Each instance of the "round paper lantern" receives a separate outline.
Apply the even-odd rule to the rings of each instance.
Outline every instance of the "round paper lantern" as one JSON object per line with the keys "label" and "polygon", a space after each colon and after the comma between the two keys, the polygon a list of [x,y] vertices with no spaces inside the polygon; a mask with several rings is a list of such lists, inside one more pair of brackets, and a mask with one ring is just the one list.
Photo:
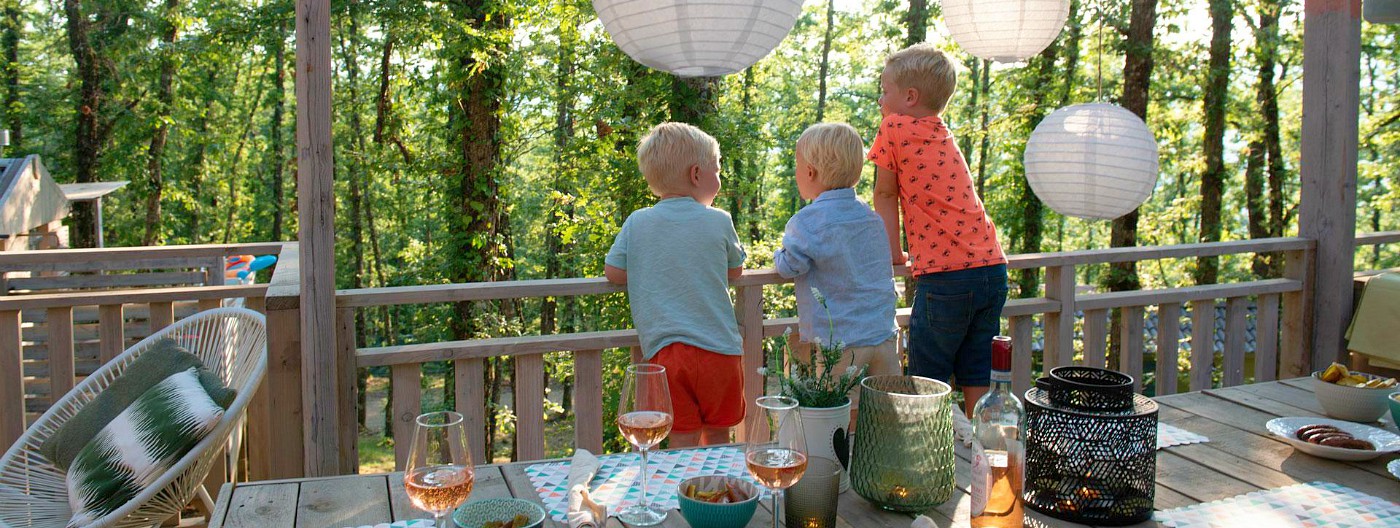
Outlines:
{"label": "round paper lantern", "polygon": [[1024,156],[1026,176],[1034,193],[1052,209],[1066,216],[1094,219],[1113,219],[1133,211],[1153,192],[1158,176],[1158,147],[1151,132],[1138,116],[1120,106],[1104,103],[1073,105],[1056,110],[1039,123],[1028,140]]}
{"label": "round paper lantern", "polygon": [[802,9],[802,0],[594,0],[593,5],[605,28],[619,47],[633,59],[649,67],[686,77],[725,75],[743,70],[771,52],[791,30]]}
{"label": "round paper lantern", "polygon": [[1041,52],[1057,38],[1069,16],[1070,0],[942,0],[942,16],[953,39],[965,50],[979,58],[1005,63],[1011,63],[1023,61]]}

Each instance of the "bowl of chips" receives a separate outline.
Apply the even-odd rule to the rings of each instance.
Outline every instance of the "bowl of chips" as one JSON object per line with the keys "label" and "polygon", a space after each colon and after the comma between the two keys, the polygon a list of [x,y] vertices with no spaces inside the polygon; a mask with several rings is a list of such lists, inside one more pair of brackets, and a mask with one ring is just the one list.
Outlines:
{"label": "bowl of chips", "polygon": [[1315,395],[1319,403],[1329,416],[1344,420],[1359,422],[1375,422],[1388,411],[1388,395],[1397,390],[1397,380],[1353,371],[1338,363],[1334,363],[1326,369],[1313,374]]}
{"label": "bowl of chips", "polygon": [[756,485],[739,478],[717,475],[709,475],[690,478],[681,482],[677,488],[680,513],[693,528],[741,528],[747,525],[755,513],[760,495],[760,491]]}

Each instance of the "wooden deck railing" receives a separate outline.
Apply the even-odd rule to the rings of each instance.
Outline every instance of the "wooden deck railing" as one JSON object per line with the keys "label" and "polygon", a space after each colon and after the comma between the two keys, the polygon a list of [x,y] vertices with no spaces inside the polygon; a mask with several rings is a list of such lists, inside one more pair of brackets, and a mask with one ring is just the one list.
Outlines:
{"label": "wooden deck railing", "polygon": [[[1003,312],[1007,328],[1018,344],[1014,368],[1014,390],[1023,391],[1032,383],[1032,365],[1039,359],[1043,368],[1076,363],[1111,367],[1133,374],[1141,389],[1145,352],[1144,315],[1154,309],[1161,319],[1155,345],[1157,379],[1172,381],[1159,384],[1158,394],[1175,393],[1179,345],[1186,336],[1191,346],[1189,386],[1193,390],[1211,387],[1215,361],[1216,302],[1225,303],[1225,339],[1220,380],[1225,385],[1308,373],[1308,270],[1315,242],[1297,238],[1272,239],[1140,248],[1123,248],[1011,256],[1009,269],[1043,268],[1046,286],[1042,297],[1009,300]],[[485,389],[479,385],[487,357],[515,357],[514,390],[517,456],[524,460],[544,457],[544,352],[572,352],[576,387],[573,393],[575,443],[578,447],[599,450],[603,444],[602,350],[639,345],[634,329],[616,329],[567,334],[478,339],[355,349],[355,310],[382,306],[612,294],[625,289],[598,278],[434,285],[337,291],[338,358],[359,368],[389,366],[395,394],[391,415],[395,438],[410,438],[414,419],[421,410],[421,367],[424,362],[453,361],[458,369],[455,391],[457,410],[466,416],[474,457],[485,460]],[[1076,294],[1076,278],[1079,267],[1100,264],[1257,253],[1281,253],[1286,263],[1283,276],[1236,283],[1142,291]],[[797,318],[772,318],[764,313],[762,287],[789,282],[772,270],[750,270],[731,283],[743,342],[746,398],[750,400],[763,392],[764,380],[754,373],[763,362],[762,341],[796,327]],[[354,423],[354,369],[345,368],[339,388],[341,423]],[[1122,311],[1122,351],[1112,366],[1107,363],[1108,314],[1116,308]],[[1245,330],[1250,300],[1258,304],[1254,371],[1245,373]],[[341,472],[354,472],[356,461],[354,437],[346,432],[341,440]],[[1044,348],[1035,358],[1030,347],[1036,317],[1043,328]],[[1189,306],[1193,335],[1179,336],[1176,323]],[[406,457],[407,442],[396,444],[396,460],[401,467]],[[908,328],[909,309],[898,311],[899,326]]]}
{"label": "wooden deck railing", "polygon": [[[0,446],[7,447],[25,431],[26,423],[71,389],[78,380],[141,339],[197,311],[217,307],[226,299],[244,299],[248,307],[261,310],[267,284],[224,286],[224,257],[242,254],[277,254],[284,251],[281,243],[54,250],[0,253]],[[185,286],[130,289],[137,286],[157,286],[183,283]],[[42,275],[31,277],[11,277],[22,272]],[[295,253],[295,244],[288,244],[290,251]]]}

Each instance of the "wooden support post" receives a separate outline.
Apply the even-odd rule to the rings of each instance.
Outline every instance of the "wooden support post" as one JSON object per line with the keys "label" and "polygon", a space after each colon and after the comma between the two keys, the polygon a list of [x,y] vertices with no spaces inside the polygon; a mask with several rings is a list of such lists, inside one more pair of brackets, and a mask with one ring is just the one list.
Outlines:
{"label": "wooden support post", "polygon": [[545,458],[544,421],[543,417],[544,381],[544,359],[542,354],[529,354],[515,357],[514,389],[516,418],[516,452],[518,460],[537,460]]}
{"label": "wooden support post", "polygon": [[355,308],[337,308],[336,313],[336,332],[335,341],[337,353],[338,373],[336,393],[340,395],[337,402],[340,426],[338,439],[339,443],[339,454],[338,473],[343,474],[358,474],[358,418],[357,413],[358,373],[356,353],[357,349]]}
{"label": "wooden support post", "polygon": [[199,299],[197,302],[198,311],[203,311],[216,309],[222,306],[222,299]]}
{"label": "wooden support post", "polygon": [[1272,381],[1277,379],[1278,367],[1279,312],[1280,298],[1277,294],[1259,295],[1256,319],[1255,382]]}
{"label": "wooden support post", "polygon": [[47,309],[46,322],[49,331],[48,342],[50,377],[50,404],[55,404],[73,388],[75,383],[74,351],[72,307],[56,307]]}
{"label": "wooden support post", "polygon": [[248,444],[250,476],[253,480],[296,478],[305,477],[302,381],[301,325],[299,285],[298,244],[290,243],[285,245],[279,256],[278,264],[269,283],[265,305],[268,333],[268,370],[262,385],[249,406]]}
{"label": "wooden support post", "polygon": [[204,284],[213,286],[225,284],[225,257],[216,257],[209,260],[204,266]]}
{"label": "wooden support post", "polygon": [[1317,294],[1315,283],[1312,279],[1313,251],[1291,251],[1285,253],[1284,278],[1302,281],[1304,287],[1302,291],[1283,294],[1282,301],[1283,320],[1281,334],[1279,366],[1280,376],[1284,378],[1298,377],[1308,375],[1312,370],[1312,316],[1313,308],[1312,297]]}
{"label": "wooden support post", "polygon": [[296,0],[296,69],[297,191],[299,220],[301,324],[303,400],[306,426],[304,444],[306,473],[310,477],[334,475],[341,471],[339,399],[349,397],[337,391],[341,368],[352,368],[339,364],[335,345],[334,250],[334,215],[331,83],[334,72],[331,61],[330,0]]}
{"label": "wooden support post", "polygon": [[124,337],[124,329],[125,321],[123,313],[123,305],[118,304],[100,305],[99,310],[99,335],[100,339],[99,358],[101,364],[106,364],[125,350]]}
{"label": "wooden support post", "polygon": [[1142,392],[1143,387],[1144,323],[1143,307],[1134,306],[1121,308],[1122,321],[1120,337],[1121,346],[1118,369],[1133,377],[1133,388],[1135,392]]}
{"label": "wooden support post", "polygon": [[1052,367],[1070,364],[1074,354],[1075,292],[1075,266],[1046,267],[1046,298],[1060,303],[1059,312],[1045,314],[1045,336],[1043,360],[1044,370],[1048,372]]}
{"label": "wooden support post", "polygon": [[395,467],[397,471],[403,471],[408,461],[417,418],[421,413],[421,364],[413,364],[391,365],[391,382],[394,393],[392,412],[393,419],[392,426],[394,438]]}
{"label": "wooden support post", "polygon": [[1361,0],[1304,0],[1302,122],[1300,141],[1300,174],[1299,235],[1316,241],[1316,265],[1313,284],[1313,337],[1309,369],[1319,369],[1334,361],[1341,361],[1346,353],[1344,334],[1351,317],[1355,250],[1361,26]]}
{"label": "wooden support post", "polygon": [[1028,316],[1008,317],[1008,323],[1013,341],[1012,382],[1012,390],[1014,394],[1022,394],[1031,387],[1033,380],[1033,358],[1031,342],[1032,338],[1032,318]]}
{"label": "wooden support post", "polygon": [[1191,342],[1191,367],[1189,389],[1194,392],[1211,388],[1214,363],[1214,341],[1216,313],[1214,300],[1202,300],[1191,302],[1192,337]]}
{"label": "wooden support post", "polygon": [[485,361],[482,357],[455,361],[455,391],[457,411],[463,415],[469,449],[473,461],[477,464],[489,464],[494,462],[487,458],[486,433],[486,415],[484,378],[485,370]]}
{"label": "wooden support post", "polygon": [[1235,297],[1227,300],[1226,307],[1226,327],[1222,366],[1222,386],[1226,387],[1244,384],[1244,367],[1245,355],[1247,303],[1249,299],[1242,297]]}
{"label": "wooden support post", "polygon": [[1179,349],[1181,305],[1176,303],[1162,304],[1158,308],[1156,367],[1156,376],[1155,395],[1160,396],[1173,394],[1177,393],[1178,377],[1178,369],[1177,365]]}
{"label": "wooden support post", "polygon": [[160,330],[173,324],[174,319],[173,306],[173,302],[153,302],[149,304],[149,322],[152,335]]}
{"label": "wooden support post", "polygon": [[[764,392],[764,378],[758,375],[757,370],[763,366],[763,322],[762,285],[739,287],[737,303],[735,307],[736,315],[742,340],[744,384],[744,398],[747,407],[745,416],[753,416],[759,411],[755,402]],[[737,441],[743,441],[746,434],[746,427],[735,427]]]}
{"label": "wooden support post", "polygon": [[1106,343],[1108,320],[1108,311],[1100,309],[1084,311],[1083,335],[1084,347],[1084,365],[1089,367],[1106,368]]}
{"label": "wooden support post", "polygon": [[25,417],[25,403],[23,383],[21,318],[18,310],[0,311],[0,405],[4,406],[0,411],[0,447],[7,450],[16,440],[22,436],[26,428]]}
{"label": "wooden support post", "polygon": [[595,453],[601,453],[603,444],[603,382],[602,378],[603,362],[601,350],[578,351],[574,355],[574,375],[573,406],[575,417],[575,448],[587,449]]}

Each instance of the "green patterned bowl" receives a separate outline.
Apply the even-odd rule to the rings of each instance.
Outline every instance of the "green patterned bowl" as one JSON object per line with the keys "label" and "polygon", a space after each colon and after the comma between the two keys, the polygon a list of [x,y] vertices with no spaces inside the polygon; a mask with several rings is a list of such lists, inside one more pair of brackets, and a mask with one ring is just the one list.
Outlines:
{"label": "green patterned bowl", "polygon": [[463,504],[453,514],[452,518],[456,525],[462,528],[481,528],[486,523],[492,521],[510,521],[517,515],[523,514],[528,517],[529,523],[521,528],[537,528],[542,526],[545,516],[545,511],[538,505],[527,500],[511,498],[498,498],[474,501]]}
{"label": "green patterned bowl", "polygon": [[[761,490],[753,484],[738,478],[716,475],[708,475],[686,479],[679,484],[677,492],[680,512],[692,528],[744,528],[755,514]],[[749,496],[747,500],[735,503],[712,503],[696,500],[685,496],[683,492],[690,483],[702,489],[716,489],[725,483],[743,491]]]}

